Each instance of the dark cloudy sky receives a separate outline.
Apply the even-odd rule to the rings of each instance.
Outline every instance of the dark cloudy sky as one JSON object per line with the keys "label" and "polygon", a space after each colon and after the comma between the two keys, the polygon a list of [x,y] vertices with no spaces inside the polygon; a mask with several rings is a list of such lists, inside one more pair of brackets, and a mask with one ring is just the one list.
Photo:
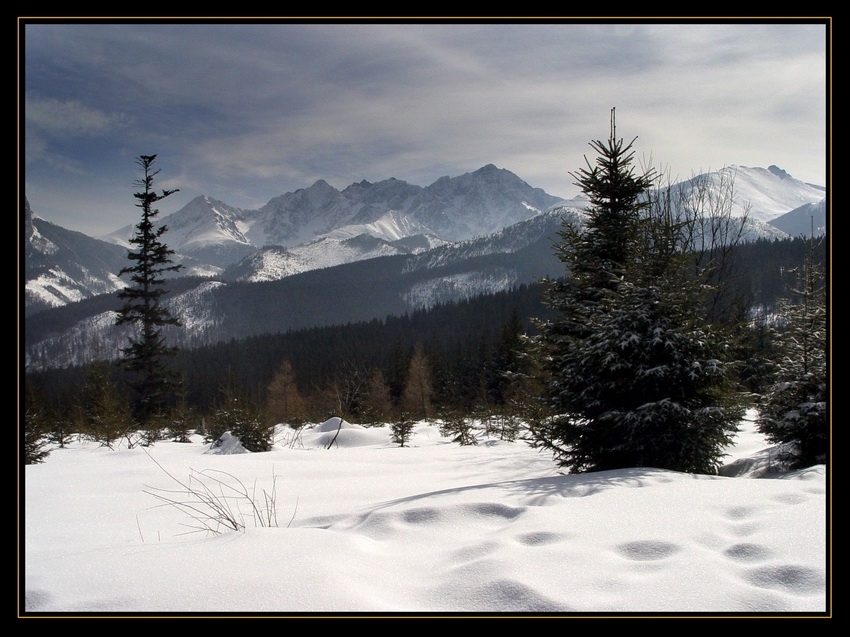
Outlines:
{"label": "dark cloudy sky", "polygon": [[398,178],[424,187],[442,176],[458,176],[492,162],[556,196],[571,197],[579,193],[568,173],[583,167],[589,140],[608,138],[611,107],[616,107],[617,136],[636,141],[637,158],[680,179],[726,166],[779,166],[799,180],[826,185],[828,135],[828,22],[765,20],[759,23],[656,22],[404,23],[373,20],[344,23],[182,23],[49,23],[21,18],[22,140],[25,193],[35,213],[62,226],[97,236],[137,221],[133,182],[140,174],[134,160],[140,154],[158,154],[157,188],[181,189],[158,205],[163,217],[202,193],[241,208],[258,208],[273,197],[324,180],[340,190],[356,181]]}

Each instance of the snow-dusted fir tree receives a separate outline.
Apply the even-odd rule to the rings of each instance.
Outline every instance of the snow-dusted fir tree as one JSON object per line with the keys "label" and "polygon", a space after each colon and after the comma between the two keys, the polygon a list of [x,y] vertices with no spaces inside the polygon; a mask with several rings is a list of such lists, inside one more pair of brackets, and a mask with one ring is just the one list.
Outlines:
{"label": "snow-dusted fir tree", "polygon": [[402,412],[395,423],[390,424],[391,436],[391,440],[403,448],[410,440],[414,433],[415,422],[408,413]]}
{"label": "snow-dusted fir tree", "polygon": [[179,320],[172,316],[160,298],[166,293],[164,276],[167,272],[179,270],[182,266],[172,264],[171,257],[173,253],[162,240],[162,235],[168,230],[166,225],[155,226],[155,220],[159,211],[153,205],[178,190],[164,190],[158,195],[153,188],[153,180],[159,171],[152,169],[157,155],[142,155],[136,160],[144,175],[135,183],[142,189],[134,194],[142,211],[142,217],[130,242],[135,247],[127,253],[132,265],[122,269],[119,275],[130,274],[130,285],[117,294],[124,302],[115,321],[117,325],[132,324],[139,328],[127,347],[122,349],[122,364],[133,376],[133,415],[142,426],[153,420],[161,418],[173,399],[176,376],[165,364],[165,358],[176,353],[176,348],[167,346],[161,329],[166,325],[180,325]]}
{"label": "snow-dusted fir tree", "polygon": [[598,154],[595,164],[572,175],[591,203],[584,228],[566,226],[556,253],[566,267],[567,277],[550,283],[547,300],[559,317],[541,325],[540,345],[550,404],[556,416],[535,422],[531,428],[532,444],[552,451],[558,463],[574,472],[645,466],[714,474],[743,414],[725,356],[728,349],[721,333],[704,319],[705,277],[694,276],[693,259],[682,249],[674,250],[658,241],[664,235],[675,241],[676,230],[657,227],[664,219],[648,213],[646,191],[653,183],[654,173],[634,174],[632,145],[617,139],[612,112],[610,139],[590,143]]}
{"label": "snow-dusted fir tree", "polygon": [[780,354],[774,362],[776,369],[773,385],[762,398],[757,426],[771,443],[793,445],[792,457],[795,464],[806,466],[827,461],[829,438],[827,367],[827,318],[825,276],[823,267],[815,258],[815,251],[821,238],[813,238],[808,241],[804,262],[797,271],[798,283],[792,290],[793,298],[779,300],[776,324],[771,329]]}

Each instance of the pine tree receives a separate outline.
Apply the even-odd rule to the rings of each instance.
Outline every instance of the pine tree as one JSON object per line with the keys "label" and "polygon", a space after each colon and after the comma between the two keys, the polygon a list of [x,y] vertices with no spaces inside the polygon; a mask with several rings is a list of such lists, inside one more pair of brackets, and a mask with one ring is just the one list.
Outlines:
{"label": "pine tree", "polygon": [[179,322],[162,302],[162,296],[166,293],[164,275],[179,270],[182,266],[172,264],[171,257],[174,252],[162,242],[161,237],[168,230],[166,225],[155,226],[155,221],[158,211],[153,205],[178,190],[164,190],[158,195],[153,189],[153,180],[159,171],[152,168],[157,155],[142,155],[136,160],[143,172],[143,177],[135,183],[142,189],[134,195],[142,212],[141,220],[136,226],[136,234],[129,241],[137,249],[128,251],[128,259],[134,264],[122,269],[118,275],[129,274],[131,284],[117,294],[125,303],[119,311],[116,325],[131,324],[137,327],[137,334],[130,338],[130,345],[122,350],[122,365],[135,376],[131,384],[134,391],[133,414],[142,425],[166,411],[173,397],[174,373],[165,365],[165,358],[176,354],[176,348],[167,346],[161,329],[168,325],[180,326]]}
{"label": "pine tree", "polygon": [[591,203],[584,228],[566,227],[556,254],[566,266],[568,277],[551,283],[546,301],[559,317],[541,325],[540,341],[550,403],[556,416],[534,423],[532,444],[552,451],[558,463],[576,472],[647,466],[702,473],[714,473],[743,413],[735,392],[723,335],[704,320],[704,300],[708,289],[694,271],[687,253],[659,242],[659,237],[676,237],[673,229],[656,226],[664,221],[647,213],[651,202],[645,191],[653,185],[653,172],[634,175],[632,145],[616,139],[613,115],[609,140],[590,143],[599,155],[596,165],[573,175]]}
{"label": "pine tree", "polygon": [[772,385],[762,398],[757,427],[772,443],[795,445],[796,449],[792,453],[792,464],[806,466],[827,461],[829,438],[827,367],[827,318],[825,280],[824,270],[814,257],[819,241],[812,237],[808,242],[803,264],[797,271],[799,284],[791,290],[796,298],[779,300],[777,323],[772,331],[779,351],[775,361],[776,370]]}

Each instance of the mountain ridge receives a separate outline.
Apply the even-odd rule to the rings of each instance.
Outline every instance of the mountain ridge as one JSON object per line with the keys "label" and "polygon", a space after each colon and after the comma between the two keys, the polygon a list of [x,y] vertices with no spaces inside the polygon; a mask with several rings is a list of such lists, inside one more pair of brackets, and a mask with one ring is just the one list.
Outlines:
{"label": "mountain ridge", "polygon": [[[184,345],[241,337],[258,329],[290,329],[303,326],[302,319],[345,322],[388,312],[402,312],[517,286],[560,271],[552,250],[565,218],[580,224],[587,202],[581,198],[566,200],[544,194],[508,171],[491,164],[456,178],[442,177],[425,189],[393,178],[374,183],[363,180],[339,191],[320,179],[309,188],[283,195],[270,207],[289,212],[276,220],[259,211],[245,211],[206,196],[197,197],[177,212],[160,220],[170,228],[165,242],[176,251],[175,260],[185,266],[171,285],[181,288],[170,302],[188,327]],[[115,244],[63,229],[37,217],[24,200],[25,300],[27,317],[98,295],[112,294],[125,284],[116,275],[126,263],[126,228],[112,234]],[[746,239],[793,237],[802,225],[825,228],[825,192],[796,180],[776,166],[765,169],[734,167],[681,182],[683,188],[716,188],[741,183],[734,205],[736,211],[756,210],[745,229]],[[86,354],[69,354],[75,343],[100,343],[106,353],[123,341],[119,334],[110,336],[109,320],[71,311],[33,321],[33,340],[27,333],[28,359],[41,366],[55,360],[84,362]],[[255,245],[250,237],[269,239],[269,232],[284,229],[293,236],[311,239],[298,245]],[[293,281],[275,289],[276,306],[247,286],[276,284],[289,278]],[[291,317],[289,303],[310,308],[304,317]],[[252,316],[256,325],[234,323],[236,316]],[[254,303],[273,314],[269,318],[245,304]],[[801,199],[811,200],[791,211],[784,207]],[[85,304],[97,314],[111,305]],[[289,317],[276,322],[274,314],[283,308]],[[380,296],[375,296],[377,280],[384,281]],[[35,325],[53,325],[51,334]],[[326,294],[334,298],[322,302],[317,295]],[[371,306],[365,315],[359,305]],[[316,219],[324,210],[329,217]]]}

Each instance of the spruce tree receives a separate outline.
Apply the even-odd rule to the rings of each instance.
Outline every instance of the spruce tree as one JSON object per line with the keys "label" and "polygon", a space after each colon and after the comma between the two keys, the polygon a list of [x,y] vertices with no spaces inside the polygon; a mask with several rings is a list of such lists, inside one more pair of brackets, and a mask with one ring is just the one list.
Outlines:
{"label": "spruce tree", "polygon": [[463,446],[478,446],[478,441],[474,420],[458,410],[450,410],[445,413],[439,428],[440,434]]}
{"label": "spruce tree", "polygon": [[401,413],[398,420],[390,425],[391,437],[391,441],[397,444],[401,447],[405,447],[410,440],[414,433],[415,423],[413,419],[406,413]]}
{"label": "spruce tree", "polygon": [[793,288],[794,298],[779,300],[776,322],[772,330],[778,351],[775,361],[775,373],[772,384],[761,400],[757,427],[773,444],[787,444],[796,448],[790,454],[793,465],[807,466],[827,461],[829,446],[828,392],[827,375],[827,318],[825,276],[823,268],[815,258],[815,252],[821,240],[813,237],[808,242],[803,264],[795,272],[798,276],[798,285]]}
{"label": "spruce tree", "polygon": [[133,264],[122,269],[118,275],[130,274],[130,285],[117,294],[125,302],[119,311],[116,325],[131,324],[137,328],[136,334],[130,337],[130,345],[122,350],[122,364],[132,375],[131,385],[134,391],[132,406],[134,418],[143,426],[167,410],[172,400],[176,375],[165,365],[165,358],[176,354],[176,348],[167,346],[162,330],[167,325],[180,326],[179,322],[162,302],[162,297],[166,292],[164,274],[178,270],[183,266],[172,264],[171,256],[175,253],[162,241],[162,235],[168,230],[166,225],[156,226],[155,221],[159,211],[153,205],[178,190],[163,190],[158,195],[153,188],[153,180],[159,171],[152,169],[157,155],[142,155],[136,160],[144,175],[135,183],[142,189],[134,194],[142,211],[142,217],[130,242],[135,248],[128,251],[128,258]]}
{"label": "spruce tree", "polygon": [[650,199],[646,192],[653,184],[653,171],[634,174],[632,145],[616,139],[612,113],[611,134],[607,142],[595,141],[590,144],[599,155],[594,165],[573,175],[590,202],[584,227],[566,226],[557,249],[558,258],[565,264],[568,276],[549,285],[547,304],[558,313],[554,320],[541,324],[540,345],[548,396],[554,417],[534,423],[532,445],[551,450],[559,463],[575,472],[647,466],[702,473],[714,473],[743,413],[736,394],[723,335],[704,319],[704,303],[708,290],[703,277],[695,276],[691,258],[682,250],[658,243],[658,236],[675,237],[675,231],[657,227],[663,220],[648,213]]}
{"label": "spruce tree", "polygon": [[512,376],[522,371],[522,325],[516,307],[514,307],[507,322],[503,326],[493,349],[493,353],[486,370],[487,398],[499,407],[504,406],[507,400],[510,388]]}

